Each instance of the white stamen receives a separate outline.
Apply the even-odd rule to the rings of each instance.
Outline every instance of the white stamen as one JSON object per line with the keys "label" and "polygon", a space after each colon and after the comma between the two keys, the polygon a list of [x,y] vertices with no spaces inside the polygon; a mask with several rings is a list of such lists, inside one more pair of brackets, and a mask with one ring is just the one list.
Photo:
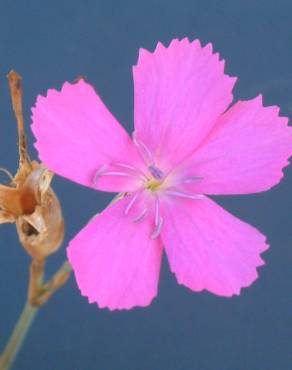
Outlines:
{"label": "white stamen", "polygon": [[[128,177],[138,177],[142,178],[137,174],[124,172],[118,171],[106,171],[106,166],[102,166],[96,173],[94,177],[93,182],[96,186],[97,184],[97,183],[102,176],[111,176]],[[141,179],[144,180],[144,178]]]}
{"label": "white stamen", "polygon": [[185,179],[180,182],[183,183],[191,183],[198,182],[204,179],[202,177],[198,177],[194,176],[194,177],[185,178]]}
{"label": "white stamen", "polygon": [[114,176],[131,177],[136,177],[135,174],[126,173],[126,172],[110,171],[109,171],[102,173],[101,176]]}
{"label": "white stamen", "polygon": [[160,216],[160,206],[158,197],[156,195],[155,202],[155,226],[157,226],[159,222]]}
{"label": "white stamen", "polygon": [[154,161],[153,155],[152,154],[148,147],[140,140],[137,137],[137,135],[135,131],[134,131],[132,135],[133,141],[134,143],[137,147],[142,158],[144,160],[148,163],[153,163]]}
{"label": "white stamen", "polygon": [[128,170],[132,171],[142,179],[145,180],[147,180],[147,178],[145,174],[139,169],[134,167],[134,166],[119,162],[114,162],[110,164],[113,166],[124,168]]}
{"label": "white stamen", "polygon": [[132,170],[132,171],[136,172],[136,168],[135,167],[124,163],[118,162],[112,162],[111,165],[119,167],[121,167]]}
{"label": "white stamen", "polygon": [[137,223],[143,220],[147,214],[148,213],[148,209],[146,208],[144,208],[142,212],[132,220],[135,223]]}
{"label": "white stamen", "polygon": [[156,239],[160,234],[163,222],[163,220],[161,216],[160,215],[160,206],[158,197],[156,197],[155,202],[155,228],[151,236],[152,239]]}
{"label": "white stamen", "polygon": [[160,235],[163,223],[163,219],[159,216],[158,223],[157,223],[153,232],[151,235],[151,238],[154,239],[155,239]]}
{"label": "white stamen", "polygon": [[126,208],[124,213],[125,213],[126,216],[129,212],[131,208],[132,208],[138,197],[139,193],[137,192],[132,198],[128,204]]}
{"label": "white stamen", "polygon": [[102,165],[96,172],[94,176],[93,183],[96,185],[100,177],[103,175],[104,171],[106,171],[107,167],[106,165]]}
{"label": "white stamen", "polygon": [[168,189],[164,192],[169,195],[174,196],[185,198],[197,200],[198,199],[202,199],[205,197],[201,194],[192,194],[184,192],[177,190],[170,190]]}

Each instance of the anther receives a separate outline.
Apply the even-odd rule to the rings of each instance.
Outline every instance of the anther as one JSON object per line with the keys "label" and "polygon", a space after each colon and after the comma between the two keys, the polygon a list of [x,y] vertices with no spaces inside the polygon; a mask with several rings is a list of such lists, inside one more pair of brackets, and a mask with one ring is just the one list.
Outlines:
{"label": "anther", "polygon": [[162,180],[164,178],[164,174],[163,173],[160,169],[153,165],[150,165],[148,168],[154,178],[158,180]]}

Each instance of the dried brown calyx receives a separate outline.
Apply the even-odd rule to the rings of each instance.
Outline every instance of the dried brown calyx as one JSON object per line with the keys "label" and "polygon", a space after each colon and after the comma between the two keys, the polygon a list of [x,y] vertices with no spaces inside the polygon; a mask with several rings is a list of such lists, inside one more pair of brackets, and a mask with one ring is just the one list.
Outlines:
{"label": "dried brown calyx", "polygon": [[19,147],[19,167],[14,177],[7,170],[1,169],[10,177],[10,182],[6,185],[0,184],[0,223],[16,223],[16,227],[20,242],[26,251],[32,258],[30,274],[29,299],[30,303],[34,305],[39,305],[44,303],[54,291],[58,289],[68,278],[71,266],[67,265],[60,277],[57,273],[46,285],[42,282],[44,271],[46,258],[60,247],[64,236],[64,223],[60,203],[56,195],[50,186],[54,174],[48,170],[43,164],[31,160],[28,154],[27,148],[22,109],[22,89],[21,76],[12,70],[8,75],[8,77],[13,108],[17,120]]}
{"label": "dried brown calyx", "polygon": [[17,173],[9,185],[0,185],[0,217],[1,223],[10,222],[15,222],[20,241],[22,245],[32,258],[43,259],[58,249],[62,242],[64,234],[64,224],[60,204],[57,197],[50,186],[53,174],[42,165],[34,161],[30,163],[30,172],[22,167]]}

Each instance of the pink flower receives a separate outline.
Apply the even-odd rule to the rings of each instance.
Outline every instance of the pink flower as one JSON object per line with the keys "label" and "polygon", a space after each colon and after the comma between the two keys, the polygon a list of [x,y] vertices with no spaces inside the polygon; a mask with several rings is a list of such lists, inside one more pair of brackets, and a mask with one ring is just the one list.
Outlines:
{"label": "pink flower", "polygon": [[249,286],[257,277],[256,268],[264,263],[259,254],[267,249],[265,238],[258,230],[234,217],[211,200],[207,195],[256,193],[267,190],[279,182],[283,175],[282,170],[292,152],[292,130],[287,125],[288,119],[278,115],[278,107],[263,107],[261,97],[236,103],[226,111],[233,99],[232,90],[236,80],[224,74],[224,61],[220,61],[218,54],[213,54],[211,43],[202,48],[198,40],[173,40],[167,48],[159,42],[153,54],[141,48],[137,65],[133,67],[135,97],[135,131],[131,138],[107,109],[92,87],[82,80],[75,84],[65,83],[61,91],[49,90],[46,97],[39,96],[33,112],[32,128],[37,140],[36,144],[41,160],[53,171],[73,181],[100,190],[112,192],[127,192],[126,196],[96,217],[70,242],[68,253],[80,290],[89,300],[109,309],[129,309],[135,306],[147,306],[156,297],[163,245],[171,268],[179,283],[195,291],[207,290],[221,296],[239,294],[241,288]]}

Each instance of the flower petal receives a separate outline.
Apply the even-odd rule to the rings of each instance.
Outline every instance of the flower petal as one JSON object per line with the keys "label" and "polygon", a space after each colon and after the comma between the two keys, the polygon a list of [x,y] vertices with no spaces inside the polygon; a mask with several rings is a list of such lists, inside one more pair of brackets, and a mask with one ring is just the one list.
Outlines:
{"label": "flower petal", "polygon": [[[65,83],[61,91],[53,90],[48,91],[47,97],[38,96],[36,105],[32,110],[32,130],[37,140],[35,145],[39,153],[40,159],[53,171],[71,180],[90,187],[94,187],[94,178],[97,171],[103,166],[126,158],[129,164],[139,161],[139,156],[130,138],[127,133],[107,109],[92,87],[81,79],[76,84]],[[98,188],[107,191],[120,191],[136,189],[137,179],[133,177],[117,177],[103,178],[98,182]]]}
{"label": "flower petal", "polygon": [[208,198],[197,200],[178,200],[174,203],[165,199],[162,205],[164,223],[161,236],[165,247],[171,269],[176,275],[178,282],[195,291],[200,291],[204,289],[221,296],[231,296],[235,294],[239,294],[242,287],[246,287],[256,280],[257,276],[256,267],[263,264],[259,254],[267,249],[264,235],[251,226],[236,218]]}
{"label": "flower petal", "polygon": [[219,61],[219,55],[212,53],[212,45],[210,44],[202,48],[199,41],[190,42],[186,38],[180,41],[176,39],[171,42],[169,47],[165,47],[159,42],[153,54],[140,48],[138,64],[133,67],[135,97],[135,128],[137,136],[160,160],[163,166],[166,162],[177,163],[193,151],[209,132],[218,116],[226,109],[233,99],[231,92],[236,79],[224,74],[224,61]]}
{"label": "flower petal", "polygon": [[129,309],[135,306],[147,306],[156,295],[157,291],[162,251],[162,247],[159,240],[154,240],[150,237],[153,227],[149,217],[138,223],[134,223],[130,215],[125,215],[125,210],[132,198],[128,197],[111,206],[95,218],[71,241],[67,251],[69,260],[74,270],[77,282],[82,294],[88,297],[90,303],[97,302],[100,308],[119,309]]}
{"label": "flower petal", "polygon": [[287,126],[288,118],[278,116],[279,108],[275,106],[263,107],[261,96],[249,101],[240,101],[236,104],[219,119],[213,131],[207,139],[193,155],[183,163],[181,170],[185,177],[195,175],[202,179],[192,186],[192,191],[208,194],[243,194],[259,192],[267,190],[278,183],[283,175],[282,168],[289,164],[288,159],[292,154],[292,128]]}

